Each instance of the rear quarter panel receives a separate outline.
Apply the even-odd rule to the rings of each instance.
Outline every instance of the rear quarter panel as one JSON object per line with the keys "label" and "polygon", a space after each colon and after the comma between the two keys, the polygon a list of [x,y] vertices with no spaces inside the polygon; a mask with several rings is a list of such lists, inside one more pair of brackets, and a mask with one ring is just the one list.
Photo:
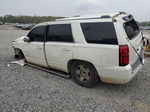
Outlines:
{"label": "rear quarter panel", "polygon": [[[107,75],[112,75],[110,74],[106,74],[105,70],[106,72],[109,69],[119,65],[119,46],[117,45],[100,44],[96,44],[88,43],[86,42],[80,26],[80,22],[98,22],[102,22],[105,20],[101,20],[102,19],[98,20],[91,20],[83,21],[77,22],[79,21],[74,21],[70,24],[72,24],[72,30],[75,41],[75,43],[72,47],[73,59],[76,59],[90,62],[91,63],[94,65],[100,77]],[[111,22],[113,20],[108,20],[108,22]],[[77,30],[78,32],[78,33],[76,32]]]}
{"label": "rear quarter panel", "polygon": [[89,62],[93,64],[95,67],[100,77],[104,75],[104,76],[106,75],[103,69],[106,69],[112,67],[118,66],[119,62],[118,47],[118,45],[108,45],[96,44],[98,45],[94,44],[87,44],[83,45],[79,44],[75,44],[73,47],[73,59],[75,59],[84,60]]}

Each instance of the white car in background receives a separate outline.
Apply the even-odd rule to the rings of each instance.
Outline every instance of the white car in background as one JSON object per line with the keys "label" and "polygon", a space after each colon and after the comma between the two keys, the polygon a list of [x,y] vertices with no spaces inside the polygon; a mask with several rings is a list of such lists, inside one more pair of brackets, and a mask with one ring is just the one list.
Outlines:
{"label": "white car in background", "polygon": [[33,64],[51,69],[57,69],[70,74],[75,82],[82,86],[87,87],[93,87],[99,80],[99,79],[103,82],[122,84],[129,82],[142,67],[144,63],[143,49],[141,32],[132,15],[122,12],[117,13],[109,14],[104,14],[88,15],[70,18],[60,19],[55,21],[42,23],[35,26],[27,35],[17,39],[11,43],[15,51],[15,57],[24,56],[26,61]]}

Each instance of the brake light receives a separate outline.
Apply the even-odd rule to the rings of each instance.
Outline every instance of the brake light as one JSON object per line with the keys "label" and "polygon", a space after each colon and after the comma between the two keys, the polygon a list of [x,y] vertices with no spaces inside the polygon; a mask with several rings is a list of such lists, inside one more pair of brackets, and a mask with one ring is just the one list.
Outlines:
{"label": "brake light", "polygon": [[123,45],[119,46],[119,66],[127,66],[125,65],[129,64],[129,50],[128,45]]}

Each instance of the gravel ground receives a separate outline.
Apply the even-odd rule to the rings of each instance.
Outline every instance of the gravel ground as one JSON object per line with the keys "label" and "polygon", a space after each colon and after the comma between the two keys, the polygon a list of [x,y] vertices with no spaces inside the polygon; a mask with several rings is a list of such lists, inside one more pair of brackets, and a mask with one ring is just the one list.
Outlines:
{"label": "gravel ground", "polygon": [[15,64],[11,64],[8,66],[10,62],[14,60],[13,56],[14,54],[13,50],[11,47],[10,42],[18,37],[23,35],[27,33],[27,31],[17,30],[0,30],[0,112],[71,112],[114,112],[150,112],[150,58],[145,58],[145,64],[144,68],[140,71],[138,73],[128,84],[121,85],[117,85],[101,83],[95,88],[89,89],[79,86],[73,81],[69,79],[62,78],[42,71],[28,66],[23,67]]}
{"label": "gravel ground", "polygon": [[0,25],[0,30],[20,30],[20,29],[11,25]]}

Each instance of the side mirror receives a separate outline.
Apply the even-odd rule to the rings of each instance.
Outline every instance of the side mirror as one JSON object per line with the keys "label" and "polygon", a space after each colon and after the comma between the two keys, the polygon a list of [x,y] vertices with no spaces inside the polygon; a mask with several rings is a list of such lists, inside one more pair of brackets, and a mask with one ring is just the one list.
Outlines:
{"label": "side mirror", "polygon": [[23,41],[24,39],[24,42],[30,42],[30,38],[28,37],[24,37]]}

